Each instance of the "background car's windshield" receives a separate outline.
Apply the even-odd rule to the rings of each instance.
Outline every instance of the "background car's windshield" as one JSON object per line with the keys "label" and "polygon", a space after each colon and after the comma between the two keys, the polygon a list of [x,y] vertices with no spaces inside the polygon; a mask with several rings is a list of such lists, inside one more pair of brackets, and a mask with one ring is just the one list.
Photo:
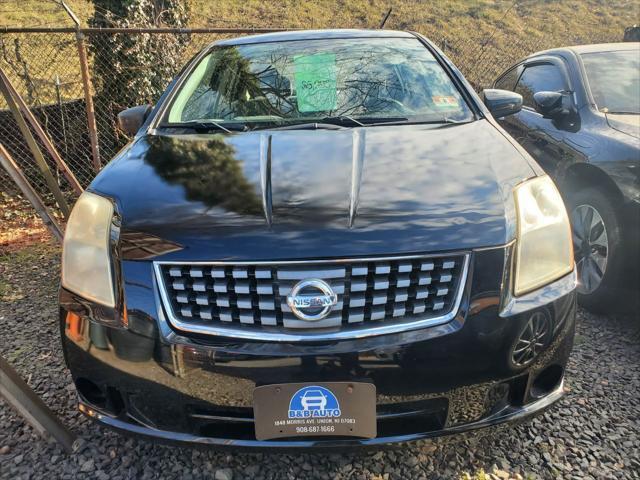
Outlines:
{"label": "background car's windshield", "polygon": [[599,110],[607,109],[613,113],[631,113],[640,114],[640,55],[638,50],[626,50],[624,51],[614,51],[584,54],[581,55],[587,76],[590,89]]}
{"label": "background car's windshield", "polygon": [[433,56],[417,39],[407,38],[377,39],[359,38],[349,40],[343,39],[279,42],[222,47],[215,47],[194,69],[175,98],[165,118],[166,122],[177,123],[209,120],[219,122],[302,122],[321,119],[325,117],[349,116],[357,119],[399,117],[424,121],[434,121],[442,119],[465,120],[471,117],[470,111],[457,89]]}

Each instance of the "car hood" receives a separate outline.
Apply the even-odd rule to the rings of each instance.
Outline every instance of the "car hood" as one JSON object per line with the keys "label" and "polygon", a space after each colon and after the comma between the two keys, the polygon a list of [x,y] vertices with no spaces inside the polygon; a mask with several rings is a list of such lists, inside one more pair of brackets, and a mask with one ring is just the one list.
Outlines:
{"label": "car hood", "polygon": [[614,129],[632,136],[636,138],[640,138],[640,115],[626,114],[607,114],[606,116],[608,125]]}
{"label": "car hood", "polygon": [[144,135],[132,142],[95,179],[90,189],[114,199],[121,218],[122,255],[126,258],[198,260],[274,260],[450,251],[505,244],[514,238],[515,224],[512,187],[535,172],[509,139],[486,119],[458,125],[408,125],[329,130],[269,130],[235,134]]}

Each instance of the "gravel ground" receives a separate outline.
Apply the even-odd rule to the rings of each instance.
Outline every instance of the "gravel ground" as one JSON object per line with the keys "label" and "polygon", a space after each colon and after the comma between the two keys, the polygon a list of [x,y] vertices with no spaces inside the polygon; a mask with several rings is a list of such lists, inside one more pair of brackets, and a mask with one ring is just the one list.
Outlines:
{"label": "gravel ground", "polygon": [[74,478],[121,479],[132,478],[211,478],[217,480],[296,478],[328,479],[499,478],[640,478],[640,323],[637,318],[596,316],[580,310],[576,341],[567,377],[568,395],[554,408],[530,422],[518,426],[493,430],[482,436],[455,440],[426,442],[397,449],[355,454],[235,454],[231,452],[168,447],[122,436],[97,426],[77,413],[70,376],[63,364],[57,327],[56,302],[58,251],[50,246],[14,252],[10,257],[0,257],[0,352],[44,399],[47,404],[84,440],[82,450],[68,457],[57,445],[42,440],[7,405],[0,401],[0,477],[9,479]]}

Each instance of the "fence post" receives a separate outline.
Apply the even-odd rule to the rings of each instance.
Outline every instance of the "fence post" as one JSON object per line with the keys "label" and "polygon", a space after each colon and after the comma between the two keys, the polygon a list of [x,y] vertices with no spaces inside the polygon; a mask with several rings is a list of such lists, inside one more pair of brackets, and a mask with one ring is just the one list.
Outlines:
{"label": "fence post", "polygon": [[58,108],[60,115],[61,124],[62,130],[62,136],[64,144],[65,154],[65,158],[68,158],[68,143],[66,131],[66,125],[61,92],[60,88],[61,84],[59,76],[56,73],[54,86],[55,84],[56,97]]}
{"label": "fence post", "polygon": [[69,454],[76,452],[81,446],[81,442],[76,435],[67,429],[60,420],[46,405],[42,400],[20,377],[15,370],[0,356],[0,397],[4,397],[8,404],[15,408],[36,431],[43,437],[51,437],[58,441]]}
{"label": "fence post", "polygon": [[21,112],[18,102],[14,97],[9,86],[10,84],[4,72],[0,72],[0,90],[6,101],[10,109],[15,121],[21,132],[27,145],[31,152],[37,165],[40,170],[45,181],[56,201],[65,218],[68,218],[70,211],[67,202],[50,169],[38,145]]}
{"label": "fence post", "polygon": [[[22,115],[29,123],[40,139],[42,143],[56,163],[57,167],[62,170],[70,186],[80,195],[83,191],[75,176],[59,154],[52,140],[43,129],[40,124],[1,68],[0,69],[0,79],[4,85],[3,89],[6,88],[13,99]],[[29,140],[24,132],[25,138],[30,147]],[[21,124],[18,119],[19,127]],[[13,101],[8,104],[12,105]]]}
{"label": "fence post", "polygon": [[82,79],[87,117],[87,122],[92,152],[93,165],[96,173],[100,171],[101,167],[97,130],[94,106],[91,91],[91,82],[89,70],[85,43],[84,41],[85,35],[78,29],[76,32],[76,36]]}

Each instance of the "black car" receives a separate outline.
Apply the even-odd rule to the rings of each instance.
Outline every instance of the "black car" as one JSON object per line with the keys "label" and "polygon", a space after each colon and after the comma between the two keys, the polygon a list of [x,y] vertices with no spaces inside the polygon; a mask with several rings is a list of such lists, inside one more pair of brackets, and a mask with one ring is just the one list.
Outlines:
{"label": "black car", "polygon": [[512,92],[485,91],[485,107],[455,67],[426,39],[412,32],[331,30],[267,34],[217,42],[200,53],[169,87],[152,111],[140,106],[121,113],[121,125],[136,136],[97,177],[76,204],[68,222],[63,251],[60,317],[65,356],[78,392],[81,411],[105,425],[163,440],[245,447],[338,447],[379,445],[460,432],[519,419],[540,411],[561,397],[566,363],[573,342],[576,284],[568,218],[561,197],[549,177],[495,122],[489,110],[501,115],[519,110],[522,98]]}
{"label": "black car", "polygon": [[[504,127],[537,161],[556,182],[566,201],[573,227],[574,250],[579,281],[578,292],[579,301],[593,310],[607,310],[630,303],[628,290],[622,286],[638,284],[638,244],[640,228],[640,43],[626,43],[591,45],[554,49],[533,54],[504,73],[494,84],[496,88],[511,90],[522,94],[524,106],[520,112],[500,121]],[[632,295],[637,296],[637,290],[631,288]]]}

